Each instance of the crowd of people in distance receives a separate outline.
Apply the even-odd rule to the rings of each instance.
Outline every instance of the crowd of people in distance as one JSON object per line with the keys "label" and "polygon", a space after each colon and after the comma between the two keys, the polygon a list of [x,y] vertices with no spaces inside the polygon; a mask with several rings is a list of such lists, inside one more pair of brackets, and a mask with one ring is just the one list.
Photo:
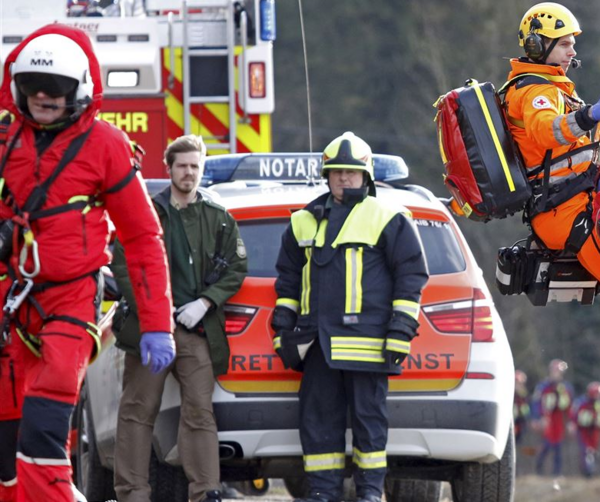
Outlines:
{"label": "crowd of people in distance", "polygon": [[554,359],[549,363],[548,376],[535,386],[533,393],[528,392],[527,375],[523,370],[515,370],[515,387],[513,411],[515,438],[517,445],[522,444],[524,435],[527,430],[540,436],[541,441],[536,451],[535,471],[539,475],[546,475],[545,466],[548,457],[553,458],[549,474],[555,477],[563,475],[563,447],[568,438],[575,438],[578,446],[578,464],[581,475],[589,479],[598,474],[597,463],[600,434],[600,381],[591,381],[582,395],[576,396],[573,385],[564,377],[569,365],[561,359]]}

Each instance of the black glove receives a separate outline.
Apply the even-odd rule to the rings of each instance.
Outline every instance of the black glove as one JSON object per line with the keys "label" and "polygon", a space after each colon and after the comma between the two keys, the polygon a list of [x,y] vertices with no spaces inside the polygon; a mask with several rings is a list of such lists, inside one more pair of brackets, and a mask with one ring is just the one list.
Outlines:
{"label": "black glove", "polygon": [[280,330],[275,335],[273,342],[274,349],[282,361],[286,369],[292,369],[298,371],[302,371],[303,367],[303,361],[306,354],[316,338],[318,333],[318,330],[292,330]]}
{"label": "black glove", "polygon": [[383,354],[386,362],[396,365],[400,365],[408,355],[410,351],[410,337],[404,333],[396,331],[391,331],[387,333]]}
{"label": "black glove", "polygon": [[271,322],[271,326],[274,331],[277,332],[281,330],[293,330],[296,325],[297,319],[297,313],[293,310],[287,307],[281,306],[276,306],[274,310]]}

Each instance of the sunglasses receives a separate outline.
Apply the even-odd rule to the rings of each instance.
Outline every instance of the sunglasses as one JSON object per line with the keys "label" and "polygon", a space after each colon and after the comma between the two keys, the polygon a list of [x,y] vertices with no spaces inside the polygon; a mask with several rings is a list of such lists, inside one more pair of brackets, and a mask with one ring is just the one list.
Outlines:
{"label": "sunglasses", "polygon": [[21,73],[14,76],[14,80],[19,91],[24,95],[28,97],[34,96],[41,92],[52,98],[62,97],[67,95],[76,89],[78,81],[72,78],[54,74],[38,73]]}

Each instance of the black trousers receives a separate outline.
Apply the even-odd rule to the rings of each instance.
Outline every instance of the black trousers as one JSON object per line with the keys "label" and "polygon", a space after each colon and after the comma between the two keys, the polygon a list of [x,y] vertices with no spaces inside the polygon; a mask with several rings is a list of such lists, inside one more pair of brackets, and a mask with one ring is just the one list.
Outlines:
{"label": "black trousers", "polygon": [[305,470],[310,486],[310,494],[333,500],[341,500],[346,459],[346,430],[349,417],[352,434],[354,477],[358,498],[370,495],[381,496],[386,472],[386,461],[385,452],[388,430],[388,419],[386,401],[389,376],[385,373],[337,370],[329,367],[319,344],[315,343],[308,353],[304,362],[304,372],[299,395],[300,401],[300,436],[303,449]]}

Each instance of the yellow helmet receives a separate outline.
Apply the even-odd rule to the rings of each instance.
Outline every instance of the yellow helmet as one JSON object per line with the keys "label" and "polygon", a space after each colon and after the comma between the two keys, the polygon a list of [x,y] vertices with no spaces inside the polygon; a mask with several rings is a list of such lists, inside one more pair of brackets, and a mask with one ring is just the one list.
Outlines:
{"label": "yellow helmet", "polygon": [[579,35],[581,31],[578,21],[569,9],[560,4],[552,2],[542,2],[531,7],[524,15],[520,23],[518,32],[519,46],[526,46],[526,40],[529,33],[544,36],[550,39],[557,39],[566,35],[572,34],[575,36]]}
{"label": "yellow helmet", "polygon": [[370,181],[374,181],[374,174],[372,152],[368,144],[363,140],[351,132],[345,132],[343,135],[336,138],[327,145],[323,152],[322,161],[322,176],[326,177],[328,169],[352,169],[364,171],[368,174]]}

